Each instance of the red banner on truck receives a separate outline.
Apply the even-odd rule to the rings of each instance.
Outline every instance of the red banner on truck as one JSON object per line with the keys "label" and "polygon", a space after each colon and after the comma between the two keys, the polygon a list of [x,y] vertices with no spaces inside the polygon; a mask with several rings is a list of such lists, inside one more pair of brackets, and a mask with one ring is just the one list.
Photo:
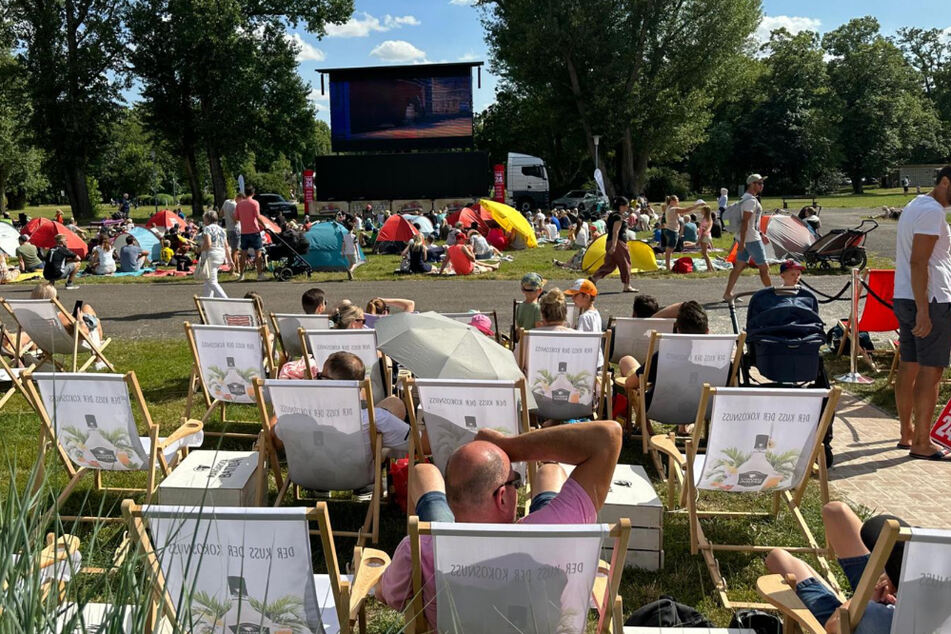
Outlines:
{"label": "red banner on truck", "polygon": [[494,167],[494,185],[493,200],[501,203],[505,203],[505,165],[501,164],[496,164]]}
{"label": "red banner on truck", "polygon": [[305,214],[310,214],[314,199],[314,170],[303,170],[303,186],[304,206]]}

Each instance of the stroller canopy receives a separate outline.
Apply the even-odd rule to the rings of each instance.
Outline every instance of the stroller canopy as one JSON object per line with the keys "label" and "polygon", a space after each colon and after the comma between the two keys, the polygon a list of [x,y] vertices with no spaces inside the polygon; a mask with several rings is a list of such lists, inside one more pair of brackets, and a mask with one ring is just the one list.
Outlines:
{"label": "stroller canopy", "polygon": [[761,223],[761,230],[766,236],[777,259],[784,259],[789,256],[802,260],[802,254],[815,242],[816,237],[799,217],[777,214],[769,216],[763,216]]}
{"label": "stroller canopy", "polygon": [[412,224],[406,217],[399,215],[392,215],[383,224],[377,236],[377,242],[400,242],[404,245],[410,241],[415,234],[419,233]]}
{"label": "stroller canopy", "polygon": [[113,247],[117,250],[126,245],[126,237],[131,234],[142,250],[149,254],[149,261],[152,262],[160,260],[160,253],[162,246],[162,240],[152,231],[143,227],[135,226],[129,231],[118,234],[113,240]]}
{"label": "stroller canopy", "polygon": [[[315,271],[347,271],[350,265],[345,256],[341,254],[343,237],[347,232],[346,228],[334,221],[315,223],[305,235],[310,247],[302,256]],[[357,253],[358,263],[365,263],[365,257],[359,245],[357,245]]]}

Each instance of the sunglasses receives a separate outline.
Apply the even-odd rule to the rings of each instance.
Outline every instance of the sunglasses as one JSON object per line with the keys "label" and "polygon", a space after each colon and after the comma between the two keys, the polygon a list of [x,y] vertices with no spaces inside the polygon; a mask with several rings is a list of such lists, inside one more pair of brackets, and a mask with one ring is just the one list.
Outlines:
{"label": "sunglasses", "polygon": [[497,490],[501,489],[507,486],[513,486],[516,490],[522,487],[522,478],[520,474],[516,472],[514,476],[510,479],[498,486],[496,489]]}
{"label": "sunglasses", "polygon": [[521,289],[523,293],[528,293],[535,292],[539,289],[529,288],[523,288]]}
{"label": "sunglasses", "polygon": [[358,323],[365,323],[365,318],[357,318],[359,319],[354,319],[353,322]]}

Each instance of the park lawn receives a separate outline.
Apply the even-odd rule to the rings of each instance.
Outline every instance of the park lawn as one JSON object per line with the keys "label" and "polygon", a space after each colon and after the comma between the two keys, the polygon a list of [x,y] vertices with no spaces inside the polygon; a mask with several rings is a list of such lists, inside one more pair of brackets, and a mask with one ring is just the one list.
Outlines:
{"label": "park lawn", "polygon": [[[718,626],[727,626],[732,614],[718,606],[702,557],[689,554],[688,521],[682,513],[667,513],[664,524],[664,568],[657,572],[627,570],[620,585],[626,614],[666,593],[710,616]],[[176,427],[183,415],[191,361],[184,337],[179,340],[126,339],[115,341],[106,351],[120,371],[135,370],[154,421],[161,424],[163,436]],[[15,475],[13,479],[19,491],[25,486],[36,455],[38,419],[18,394],[0,412],[0,423],[4,430],[4,455]],[[775,545],[801,545],[802,541],[788,542],[797,531],[788,514],[782,512],[777,520],[720,519],[704,525],[711,540],[746,540],[751,543]],[[754,581],[765,572],[762,555],[746,553],[723,553],[719,561],[731,587],[731,596],[739,600],[757,600]],[[392,553],[405,532],[406,517],[392,501],[383,507],[379,548]],[[87,508],[103,508],[108,513],[117,513],[121,495],[111,493],[101,497],[91,493],[91,477],[71,497],[63,511],[77,511],[84,502]],[[94,541],[100,546],[94,553],[84,548],[84,564],[107,564],[120,539],[121,525],[104,527]],[[735,509],[738,503],[741,510],[768,510],[768,499],[720,494],[707,497],[703,496],[713,510]],[[331,503],[332,526],[339,529],[360,524],[366,506],[343,500]],[[375,603],[371,607],[370,632],[399,632],[402,616]],[[811,483],[804,501],[804,514],[818,541],[823,542],[818,485]],[[873,386],[845,386],[894,411],[882,390],[887,363]],[[644,465],[650,475],[656,476],[648,458],[640,453],[639,442],[626,442],[619,462]],[[66,481],[65,472],[51,454],[46,463],[51,490],[58,490]],[[106,485],[144,485],[144,474],[105,476]],[[336,548],[342,564],[348,560],[354,541],[339,537]],[[256,422],[258,415],[251,407],[231,410],[230,417]],[[92,527],[65,527],[80,536],[85,544],[93,540]],[[313,547],[315,570],[324,569],[319,538],[314,538]],[[831,376],[846,371],[846,359],[831,359],[829,368]],[[9,477],[0,482],[0,503],[9,493]],[[234,441],[221,443],[224,449],[248,448]],[[258,423],[251,422],[239,431],[258,431]],[[664,485],[655,480],[659,496],[664,499]],[[277,492],[272,482],[269,489],[272,502]],[[945,386],[941,397],[946,398],[951,388]],[[201,416],[201,407],[191,415]]]}

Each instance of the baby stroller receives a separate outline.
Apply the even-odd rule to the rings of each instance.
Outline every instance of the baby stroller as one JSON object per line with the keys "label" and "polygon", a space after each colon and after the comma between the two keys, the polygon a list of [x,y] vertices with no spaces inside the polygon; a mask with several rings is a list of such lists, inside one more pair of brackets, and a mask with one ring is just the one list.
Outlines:
{"label": "baby stroller", "polygon": [[[867,260],[867,256],[864,245],[866,235],[879,226],[874,219],[865,219],[855,228],[833,230],[821,237],[804,252],[805,265],[809,268],[831,269],[834,261],[845,269],[857,268],[861,269],[865,267]],[[866,229],[862,228],[869,223],[873,226]]]}
{"label": "baby stroller", "polygon": [[279,281],[286,281],[299,274],[306,273],[309,278],[313,269],[303,256],[309,251],[309,242],[303,232],[286,229],[280,234],[268,229],[267,233],[271,239],[271,243],[265,247],[265,251],[274,277]]}

